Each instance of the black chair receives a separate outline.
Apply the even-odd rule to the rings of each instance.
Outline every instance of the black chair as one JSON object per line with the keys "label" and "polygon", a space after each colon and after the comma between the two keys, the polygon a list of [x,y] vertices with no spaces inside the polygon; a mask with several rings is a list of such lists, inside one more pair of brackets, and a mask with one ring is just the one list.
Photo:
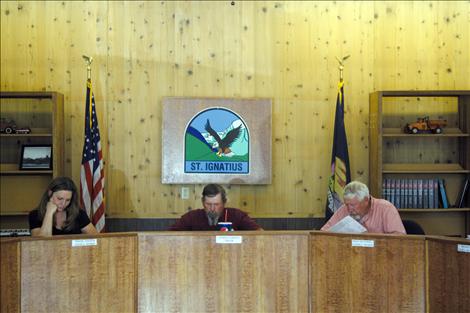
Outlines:
{"label": "black chair", "polygon": [[412,220],[402,220],[403,224],[407,234],[420,235],[425,235],[425,233],[422,227],[416,222]]}

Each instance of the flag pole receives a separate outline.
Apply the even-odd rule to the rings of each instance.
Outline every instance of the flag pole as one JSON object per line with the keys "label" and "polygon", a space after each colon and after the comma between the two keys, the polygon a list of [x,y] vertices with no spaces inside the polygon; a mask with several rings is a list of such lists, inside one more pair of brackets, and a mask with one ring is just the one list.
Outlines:
{"label": "flag pole", "polygon": [[[91,56],[83,55],[82,55],[82,57],[85,61],[87,65],[87,85],[89,85],[90,93],[89,104],[88,102],[90,113],[92,110],[92,101],[91,82],[91,63],[93,62],[93,58]],[[92,120],[90,117],[90,129],[91,127]]]}
{"label": "flag pole", "polygon": [[85,55],[82,55],[82,56],[85,61],[87,65],[87,79],[90,80],[91,80],[91,63],[93,62],[93,58]]}
{"label": "flag pole", "polygon": [[343,73],[344,67],[343,62],[350,57],[350,55],[346,55],[348,56],[345,56],[341,59],[337,57],[336,58],[339,64],[339,68],[338,66],[340,73],[340,82],[343,82]]}
{"label": "flag pole", "polygon": [[331,165],[331,174],[328,180],[328,186],[327,201],[325,211],[325,217],[328,219],[341,207],[344,188],[351,180],[348,148],[346,132],[344,124],[344,108],[343,81],[344,61],[350,57],[349,55],[340,58],[336,57],[339,64],[339,71],[340,77],[338,85],[338,92],[336,100],[336,108],[334,126]]}

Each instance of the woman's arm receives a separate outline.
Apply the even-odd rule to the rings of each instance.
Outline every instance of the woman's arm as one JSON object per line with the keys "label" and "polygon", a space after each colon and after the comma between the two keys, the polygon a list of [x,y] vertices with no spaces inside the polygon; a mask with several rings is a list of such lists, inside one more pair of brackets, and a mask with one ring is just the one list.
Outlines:
{"label": "woman's arm", "polygon": [[50,201],[47,204],[47,206],[46,213],[43,220],[42,225],[40,228],[35,228],[31,230],[31,235],[34,236],[52,236],[52,231],[54,215],[57,210],[57,206]]}

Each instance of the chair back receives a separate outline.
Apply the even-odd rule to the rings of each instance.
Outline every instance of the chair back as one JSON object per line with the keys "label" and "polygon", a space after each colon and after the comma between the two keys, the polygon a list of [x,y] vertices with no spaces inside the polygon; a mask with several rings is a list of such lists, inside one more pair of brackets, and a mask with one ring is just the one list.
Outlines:
{"label": "chair back", "polygon": [[421,235],[425,235],[425,233],[422,227],[416,222],[412,220],[402,220],[403,224],[407,234]]}

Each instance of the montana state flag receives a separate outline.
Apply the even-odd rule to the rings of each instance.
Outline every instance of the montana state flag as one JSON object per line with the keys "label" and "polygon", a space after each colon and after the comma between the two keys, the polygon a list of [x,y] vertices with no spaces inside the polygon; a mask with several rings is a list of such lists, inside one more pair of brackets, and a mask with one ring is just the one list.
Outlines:
{"label": "montana state flag", "polygon": [[344,122],[344,103],[343,80],[338,85],[338,92],[336,106],[333,143],[331,165],[331,175],[329,178],[326,212],[325,216],[328,220],[341,205],[343,196],[344,188],[351,180],[347,140]]}

